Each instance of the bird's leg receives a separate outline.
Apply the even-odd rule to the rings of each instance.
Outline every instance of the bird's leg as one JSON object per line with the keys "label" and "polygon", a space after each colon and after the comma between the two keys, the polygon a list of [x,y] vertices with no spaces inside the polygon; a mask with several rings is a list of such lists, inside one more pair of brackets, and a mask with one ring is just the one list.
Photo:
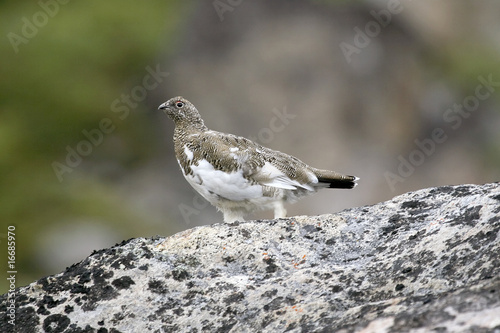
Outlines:
{"label": "bird's leg", "polygon": [[287,212],[282,201],[278,201],[274,203],[274,218],[285,218],[287,214]]}
{"label": "bird's leg", "polygon": [[241,211],[235,210],[225,209],[227,210],[222,210],[224,218],[224,222],[227,223],[231,223],[237,221],[243,222],[244,221],[244,215]]}

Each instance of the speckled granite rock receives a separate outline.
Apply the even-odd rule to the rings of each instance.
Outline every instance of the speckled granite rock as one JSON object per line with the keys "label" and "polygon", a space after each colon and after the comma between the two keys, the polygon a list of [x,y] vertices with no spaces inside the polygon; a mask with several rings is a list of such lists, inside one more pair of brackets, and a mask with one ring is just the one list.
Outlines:
{"label": "speckled granite rock", "polygon": [[[166,238],[128,240],[112,248],[98,251],[58,275],[47,277],[17,290],[16,332],[349,332],[485,332],[500,331],[500,184],[450,186],[426,189],[402,195],[389,201],[371,206],[350,209],[331,215],[216,225],[195,228]],[[6,294],[0,298],[0,331],[9,331],[6,314]]]}

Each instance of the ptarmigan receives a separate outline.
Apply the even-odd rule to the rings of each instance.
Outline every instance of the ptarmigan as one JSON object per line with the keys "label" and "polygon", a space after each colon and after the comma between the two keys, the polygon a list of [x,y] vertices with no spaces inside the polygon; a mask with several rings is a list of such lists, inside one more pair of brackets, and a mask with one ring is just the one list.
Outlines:
{"label": "ptarmigan", "polygon": [[223,213],[225,222],[243,221],[245,215],[255,210],[264,209],[274,209],[274,218],[286,217],[285,202],[293,203],[302,197],[313,193],[322,188],[333,188],[350,189],[356,186],[357,177],[342,174],[332,171],[317,169],[309,166],[295,157],[262,146],[246,138],[210,130],[205,125],[197,109],[188,101],[180,96],[168,100],[159,106],[175,123],[174,138],[174,147],[177,160],[186,179],[196,191]]}

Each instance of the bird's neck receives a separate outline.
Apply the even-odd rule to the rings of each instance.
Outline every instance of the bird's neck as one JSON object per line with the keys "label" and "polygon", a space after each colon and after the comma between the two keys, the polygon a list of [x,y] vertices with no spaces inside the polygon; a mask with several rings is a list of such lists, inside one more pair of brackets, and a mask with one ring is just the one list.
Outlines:
{"label": "bird's neck", "polygon": [[174,142],[184,145],[187,138],[190,135],[202,133],[209,129],[204,125],[203,120],[200,119],[199,121],[194,121],[184,122],[180,121],[175,123],[174,136]]}
{"label": "bird's neck", "polygon": [[200,118],[192,119],[194,118],[189,118],[187,119],[180,119],[176,121],[175,122],[175,131],[183,131],[192,133],[201,132],[207,131],[209,129],[204,125],[204,121]]}

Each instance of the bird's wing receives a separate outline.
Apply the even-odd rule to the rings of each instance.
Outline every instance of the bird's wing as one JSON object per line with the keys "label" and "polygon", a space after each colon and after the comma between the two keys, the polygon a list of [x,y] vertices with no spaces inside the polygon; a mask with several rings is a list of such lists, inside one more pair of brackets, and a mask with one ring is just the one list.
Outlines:
{"label": "bird's wing", "polygon": [[268,162],[266,162],[262,168],[255,174],[254,178],[261,179],[260,183],[263,185],[273,187],[284,189],[293,190],[297,190],[298,188],[302,188],[308,190],[314,190],[311,186],[307,184],[303,184],[291,178],[282,171],[277,168]]}
{"label": "bird's wing", "polygon": [[211,131],[207,134],[212,136],[208,142],[210,142],[213,160],[211,165],[219,165],[221,170],[224,166],[231,166],[231,171],[241,170],[244,176],[252,182],[267,186],[291,190],[296,190],[300,188],[312,191],[314,188],[309,184],[312,182],[317,182],[317,178],[307,165],[296,158],[277,151],[271,150],[243,137]]}

